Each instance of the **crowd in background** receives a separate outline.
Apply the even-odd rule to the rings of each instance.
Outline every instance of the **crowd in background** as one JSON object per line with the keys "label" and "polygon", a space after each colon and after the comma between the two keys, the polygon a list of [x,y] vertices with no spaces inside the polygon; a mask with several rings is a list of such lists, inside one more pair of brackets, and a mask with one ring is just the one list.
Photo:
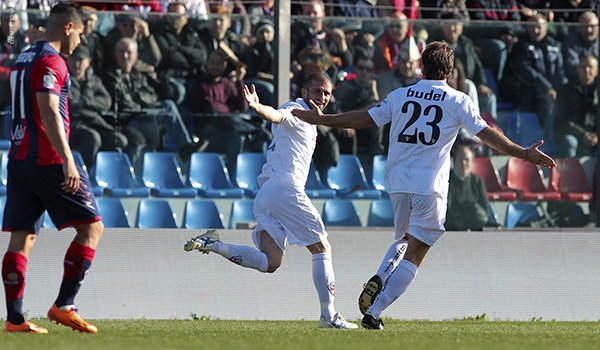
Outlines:
{"label": "crowd in background", "polygon": [[[456,50],[456,74],[448,83],[469,95],[476,103],[483,118],[492,126],[502,130],[501,111],[512,110],[535,112],[547,138],[560,146],[556,156],[575,157],[593,153],[598,141],[596,129],[598,54],[598,1],[468,0],[417,1],[413,0],[310,0],[292,1],[290,98],[300,97],[301,78],[316,71],[327,72],[336,87],[329,111],[365,109],[377,104],[396,88],[416,83],[420,76],[420,55],[428,41],[445,40]],[[232,168],[238,151],[263,151],[270,139],[269,127],[250,114],[241,93],[242,84],[254,84],[263,103],[274,105],[274,44],[274,20],[275,1],[205,0],[126,0],[120,1],[77,1],[87,13],[82,44],[68,60],[72,83],[70,102],[73,127],[71,141],[73,149],[80,151],[89,167],[93,167],[95,155],[99,150],[122,150],[137,164],[144,152],[158,150],[174,151],[185,163],[193,152],[210,151],[222,153],[228,166]],[[0,29],[0,110],[9,115],[9,70],[16,56],[43,35],[47,11],[57,0],[4,0],[2,6]],[[319,128],[319,139],[314,161],[320,172],[336,162],[338,153],[351,153],[369,160],[374,154],[386,154],[388,131],[374,127],[363,130]],[[468,135],[461,135],[459,142],[478,143]],[[3,138],[9,138],[5,126]]]}

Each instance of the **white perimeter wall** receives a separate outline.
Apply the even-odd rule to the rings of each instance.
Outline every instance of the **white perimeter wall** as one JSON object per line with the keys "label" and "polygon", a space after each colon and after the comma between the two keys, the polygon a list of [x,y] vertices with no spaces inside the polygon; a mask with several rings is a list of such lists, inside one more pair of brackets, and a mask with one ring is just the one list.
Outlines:
{"label": "white perimeter wall", "polygon": [[[282,266],[275,274],[264,274],[234,265],[215,254],[185,253],[182,248],[185,241],[196,232],[179,229],[167,230],[107,229],[99,248],[90,273],[76,301],[84,317],[117,319],[144,318],[154,319],[189,318],[191,314],[227,319],[317,320],[319,314],[318,301],[311,277],[311,259],[307,249],[295,246],[289,247]],[[528,320],[535,318],[563,320],[600,320],[600,231],[543,231],[506,231],[471,233],[447,232],[431,251],[409,290],[385,312],[383,316],[401,319],[450,319],[487,314],[491,319]],[[357,299],[363,284],[376,270],[391,241],[392,233],[388,230],[333,228],[329,232],[334,251],[334,264],[336,275],[336,307],[347,319],[358,319]],[[29,261],[24,298],[24,308],[30,317],[44,316],[56,296],[62,274],[62,258],[74,232],[71,228],[60,232],[46,228],[40,235]],[[249,230],[229,230],[222,233],[223,240],[239,244],[251,244]],[[0,249],[6,249],[9,234],[0,234]],[[5,307],[0,307],[0,318],[6,318]]]}

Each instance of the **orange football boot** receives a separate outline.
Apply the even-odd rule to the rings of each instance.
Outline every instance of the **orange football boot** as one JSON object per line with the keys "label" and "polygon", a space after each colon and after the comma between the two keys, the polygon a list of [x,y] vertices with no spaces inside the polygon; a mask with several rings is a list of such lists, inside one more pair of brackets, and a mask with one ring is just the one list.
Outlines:
{"label": "orange football boot", "polygon": [[17,325],[15,325],[7,321],[5,325],[5,327],[4,331],[7,332],[21,332],[41,334],[47,334],[48,332],[47,328],[40,327],[31,322],[30,322],[26,320],[21,324]]}
{"label": "orange football boot", "polygon": [[52,307],[48,312],[48,318],[51,320],[64,325],[70,327],[74,330],[77,330],[81,332],[93,333],[97,333],[98,331],[97,327],[85,321],[79,314],[77,308],[73,308],[69,310],[61,310],[54,303]]}

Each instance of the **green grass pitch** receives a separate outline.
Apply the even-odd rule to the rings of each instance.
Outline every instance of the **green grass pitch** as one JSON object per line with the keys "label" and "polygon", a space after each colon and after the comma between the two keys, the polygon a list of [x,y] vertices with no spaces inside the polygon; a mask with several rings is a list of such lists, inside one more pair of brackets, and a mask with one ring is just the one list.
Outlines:
{"label": "green grass pitch", "polygon": [[94,320],[100,331],[95,335],[78,333],[44,319],[33,322],[49,329],[50,335],[3,333],[0,337],[1,350],[48,349],[231,349],[239,350],[250,349],[270,350],[299,349],[391,350],[428,349],[442,350],[451,349],[570,349],[600,349],[600,322],[512,322],[465,320],[433,322],[427,321],[401,321],[384,319],[386,329],[382,331],[317,329],[317,321],[234,321],[210,320]]}

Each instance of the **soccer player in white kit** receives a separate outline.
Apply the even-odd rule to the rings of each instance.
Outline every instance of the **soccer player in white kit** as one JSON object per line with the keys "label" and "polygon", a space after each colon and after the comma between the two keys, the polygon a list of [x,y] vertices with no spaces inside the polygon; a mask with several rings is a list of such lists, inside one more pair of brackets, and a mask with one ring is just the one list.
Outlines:
{"label": "soccer player in white kit", "polygon": [[450,164],[450,151],[460,128],[464,127],[470,134],[475,135],[491,147],[506,154],[548,167],[555,166],[554,160],[538,149],[543,143],[542,139],[527,149],[513,143],[502,134],[487,126],[486,122],[475,112],[475,107],[468,96],[448,86],[445,81],[452,73],[454,65],[454,51],[445,42],[431,42],[422,53],[423,79],[414,85],[395,90],[377,106],[365,111],[356,111],[333,115],[323,115],[319,106],[309,101],[311,110],[295,110],[291,113],[310,123],[346,128],[360,128],[375,124],[379,126],[391,122],[388,160],[385,169],[385,186],[390,195],[394,212],[395,239],[384,258],[376,275],[369,280],[359,298],[359,307],[365,315],[361,323],[366,329],[384,329],[380,317],[383,311],[405,291],[414,278],[430,247],[440,238],[444,231]]}
{"label": "soccer player in white kit", "polygon": [[216,230],[211,230],[188,241],[183,248],[187,251],[198,250],[203,253],[214,252],[239,265],[270,273],[274,272],[281,264],[287,243],[307,247],[312,255],[313,279],[321,307],[321,315],[318,328],[357,329],[358,325],[347,321],[334,309],[335,282],[330,246],[322,219],[305,192],[305,185],[316,143],[317,133],[316,127],[297,118],[290,113],[295,109],[308,109],[307,101],[311,101],[322,110],[329,102],[333,88],[330,79],[323,74],[314,74],[307,77],[301,90],[302,97],[284,105],[277,110],[260,103],[254,85],[251,92],[245,85],[243,94],[250,107],[262,118],[272,123],[273,139],[267,150],[267,160],[258,179],[260,189],[254,201],[254,213],[258,224],[253,233],[254,242],[257,248],[229,244],[221,241]]}

